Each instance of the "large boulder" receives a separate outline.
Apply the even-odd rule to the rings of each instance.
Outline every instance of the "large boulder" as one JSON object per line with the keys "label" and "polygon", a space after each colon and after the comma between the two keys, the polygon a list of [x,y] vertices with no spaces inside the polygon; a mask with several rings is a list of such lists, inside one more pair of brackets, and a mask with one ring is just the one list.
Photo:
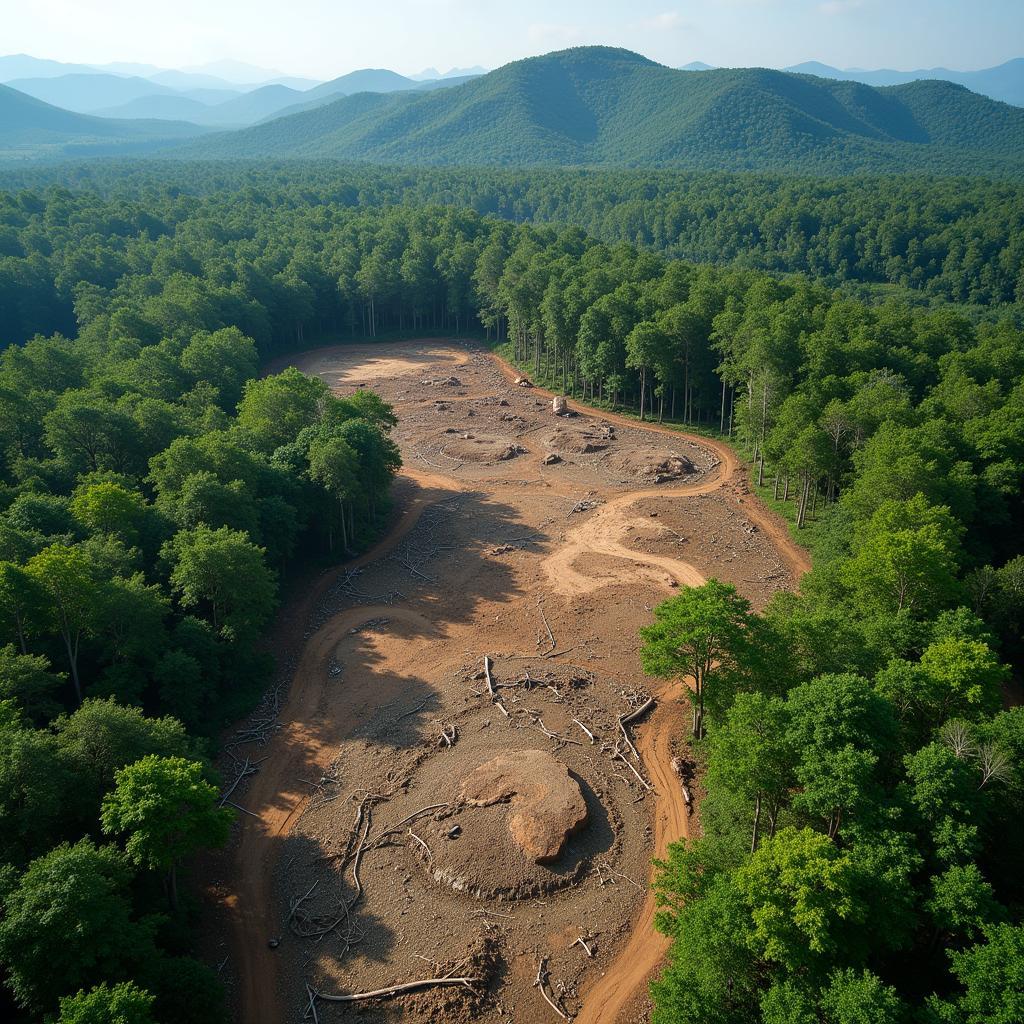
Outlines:
{"label": "large boulder", "polygon": [[557,860],[568,838],[587,823],[588,812],[580,786],[563,763],[545,751],[531,750],[500,755],[481,765],[463,781],[459,798],[471,806],[483,807],[501,803],[510,804],[508,827],[513,841],[536,863],[542,864]]}

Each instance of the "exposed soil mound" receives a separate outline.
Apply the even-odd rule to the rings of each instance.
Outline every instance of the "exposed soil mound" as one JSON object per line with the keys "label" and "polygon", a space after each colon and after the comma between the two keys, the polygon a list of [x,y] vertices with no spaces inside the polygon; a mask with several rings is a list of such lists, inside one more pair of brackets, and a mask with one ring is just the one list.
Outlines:
{"label": "exposed soil mound", "polygon": [[463,783],[460,794],[462,800],[474,807],[486,807],[501,803],[510,803],[509,832],[516,843],[535,863],[544,864],[557,859],[569,837],[587,824],[588,812],[579,784],[573,779],[565,765],[545,751],[532,750],[501,754],[477,768]]}
{"label": "exposed soil mound", "polygon": [[616,440],[615,430],[609,423],[585,426],[559,426],[546,438],[544,443],[548,449],[558,454],[589,454],[604,451]]}
{"label": "exposed soil mound", "polygon": [[489,463],[509,460],[528,451],[521,445],[510,441],[507,437],[466,432],[446,436],[443,441],[444,454],[451,458],[477,463]]}
{"label": "exposed soil mound", "polygon": [[630,477],[657,484],[678,480],[691,475],[697,471],[693,462],[687,457],[676,452],[662,450],[636,449],[619,454],[614,460],[615,464]]}

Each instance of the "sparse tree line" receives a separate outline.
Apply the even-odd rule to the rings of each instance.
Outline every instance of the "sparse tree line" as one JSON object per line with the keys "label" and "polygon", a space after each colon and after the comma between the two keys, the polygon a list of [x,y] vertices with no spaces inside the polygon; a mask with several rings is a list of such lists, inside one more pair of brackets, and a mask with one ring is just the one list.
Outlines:
{"label": "sparse tree line", "polygon": [[[709,763],[704,847],[676,852],[662,879],[677,955],[658,991],[660,1021],[856,1021],[839,1008],[875,993],[883,1006],[936,1006],[934,1021],[969,1021],[969,966],[1015,936],[1022,896],[1005,857],[1019,850],[1021,724],[1016,712],[998,712],[1004,660],[1020,664],[1024,340],[1013,319],[977,322],[957,310],[867,305],[800,278],[685,264],[625,244],[603,245],[578,230],[519,226],[449,207],[363,207],[303,182],[191,194],[152,183],[133,201],[59,189],[2,196],[0,336],[12,344],[0,358],[0,613],[5,631],[0,673],[6,737],[0,756],[0,840],[4,864],[0,957],[26,1019],[59,1012],[58,997],[79,998],[65,1019],[90,1021],[88,1001],[123,1002],[164,1023],[185,1019],[152,966],[186,956],[188,899],[175,911],[175,864],[223,830],[194,738],[243,708],[267,671],[255,644],[274,606],[278,576],[300,557],[356,549],[378,528],[397,461],[391,410],[369,392],[342,400],[295,370],[257,379],[260,360],[320,340],[401,330],[484,330],[525,366],[571,393],[732,434],[814,545],[816,565],[799,598],[779,598],[759,617],[727,591],[699,592],[716,644],[687,652],[677,641],[691,612],[660,612],[649,638],[651,671],[701,674],[693,725]],[[119,909],[97,903],[97,934],[115,917],[132,942],[109,950],[84,981],[71,971],[34,982],[21,939],[63,868],[47,858],[77,857]],[[926,908],[923,897],[951,870],[977,871],[971,896],[989,908],[963,927]],[[198,809],[196,828],[173,842],[146,832],[144,793]],[[88,735],[133,730],[143,738],[102,741],[103,771],[83,772],[65,732],[89,714]],[[912,955],[921,990],[892,992],[894,957]],[[884,958],[835,952],[866,943],[877,910]],[[729,775],[735,747],[765,760],[750,776]],[[193,961],[188,969],[216,1016],[216,983]],[[718,877],[736,886],[715,903],[701,898]],[[688,932],[684,917],[705,907],[704,931]],[[93,912],[86,902],[68,905],[65,922]],[[927,777],[929,757],[944,771],[942,786]],[[65,781],[95,780],[87,799]],[[687,953],[715,939],[718,957]],[[864,895],[868,879],[893,899]],[[934,808],[957,795],[952,815]]]}

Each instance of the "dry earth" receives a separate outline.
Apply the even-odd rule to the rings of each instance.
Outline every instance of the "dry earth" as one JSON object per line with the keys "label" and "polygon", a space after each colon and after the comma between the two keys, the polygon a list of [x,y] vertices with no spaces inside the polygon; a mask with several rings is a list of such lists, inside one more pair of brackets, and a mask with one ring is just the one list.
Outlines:
{"label": "dry earth", "polygon": [[[722,445],[609,415],[554,416],[546,392],[515,386],[512,368],[471,345],[425,342],[323,348],[291,360],[344,393],[369,384],[395,405],[400,421],[394,433],[406,463],[397,485],[395,526],[376,549],[311,584],[285,607],[274,631],[282,684],[240,732],[258,739],[233,747],[234,758],[260,764],[230,795],[243,808],[230,849],[209,864],[212,916],[224,938],[220,967],[240,1023],[259,1024],[314,1020],[306,985],[328,995],[372,990],[443,975],[487,975],[483,992],[449,984],[390,999],[346,1004],[316,1000],[316,1021],[557,1021],[560,1015],[590,1024],[647,1020],[646,981],[663,958],[666,942],[653,931],[653,902],[646,890],[652,856],[696,827],[670,763],[688,720],[681,686],[645,679],[638,666],[638,629],[671,589],[715,577],[730,581],[759,607],[778,589],[791,587],[809,564],[783,527],[751,496],[732,452]],[[467,777],[495,757],[520,762],[522,779],[508,771],[501,798],[475,807],[463,798]],[[550,863],[522,840],[522,816],[545,816],[545,829],[558,831],[558,800],[564,810],[564,847]],[[569,773],[555,799],[535,777],[539,751],[556,758]],[[617,722],[652,694],[654,708],[628,728],[638,754],[631,754]],[[336,921],[338,925],[320,937],[298,936]],[[349,915],[338,910],[359,891],[360,899]],[[237,768],[230,755],[223,767],[229,782]],[[492,658],[490,685],[483,672],[485,654]]]}

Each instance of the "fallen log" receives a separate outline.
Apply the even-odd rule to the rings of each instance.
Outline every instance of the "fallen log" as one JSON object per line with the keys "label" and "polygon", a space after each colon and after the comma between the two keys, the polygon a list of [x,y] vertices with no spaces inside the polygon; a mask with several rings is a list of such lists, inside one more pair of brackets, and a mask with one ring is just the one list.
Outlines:
{"label": "fallen log", "polygon": [[342,1003],[381,998],[385,998],[429,987],[455,985],[462,985],[472,990],[472,985],[478,982],[478,978],[462,976],[425,979],[393,986],[386,988],[350,994],[329,994],[318,991],[314,991],[315,996],[326,1001]]}

